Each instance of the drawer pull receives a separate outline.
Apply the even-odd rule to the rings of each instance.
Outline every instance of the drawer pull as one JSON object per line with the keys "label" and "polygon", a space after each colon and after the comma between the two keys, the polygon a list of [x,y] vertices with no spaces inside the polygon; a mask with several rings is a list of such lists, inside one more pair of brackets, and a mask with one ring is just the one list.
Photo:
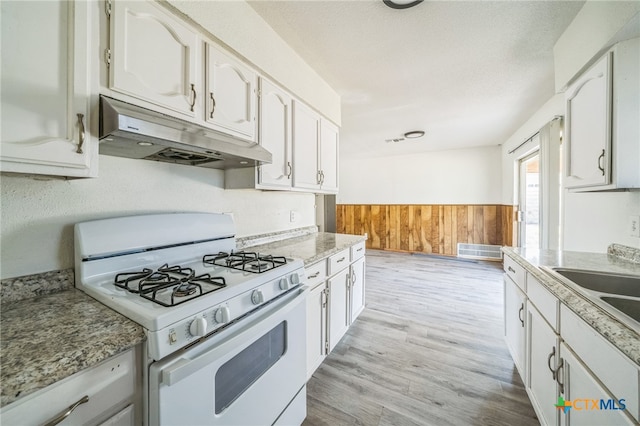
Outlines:
{"label": "drawer pull", "polygon": [[359,252],[363,250],[363,248],[361,247],[359,248],[355,251]]}
{"label": "drawer pull", "polygon": [[310,279],[315,278],[319,276],[320,272],[319,271],[309,276]]}
{"label": "drawer pull", "polygon": [[508,268],[509,273],[510,272],[514,273],[516,272],[510,265]]}
{"label": "drawer pull", "polygon": [[556,380],[556,372],[551,366],[551,360],[555,355],[556,348],[554,346],[551,353],[549,354],[548,359],[548,369],[551,371],[553,380]]}
{"label": "drawer pull", "polygon": [[339,259],[338,258],[337,263],[339,263],[345,260],[346,258],[347,257],[343,257]]}
{"label": "drawer pull", "polygon": [[70,406],[64,411],[54,418],[45,424],[45,426],[53,426],[58,424],[64,420],[70,415],[71,415],[76,408],[80,405],[88,402],[90,398],[86,395],[78,401]]}

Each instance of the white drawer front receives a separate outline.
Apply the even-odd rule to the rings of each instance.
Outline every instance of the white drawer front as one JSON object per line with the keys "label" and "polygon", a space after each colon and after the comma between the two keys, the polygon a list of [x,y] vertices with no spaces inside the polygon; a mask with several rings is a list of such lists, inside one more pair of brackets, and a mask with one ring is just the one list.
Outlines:
{"label": "white drawer front", "polygon": [[312,289],[319,284],[325,281],[327,276],[327,260],[323,260],[310,266],[305,267],[305,272],[307,280],[306,285],[311,289]]}
{"label": "white drawer front", "polygon": [[350,249],[345,249],[329,257],[328,264],[328,275],[331,276],[343,269],[349,266],[350,262]]}
{"label": "white drawer front", "polygon": [[365,254],[365,242],[363,241],[351,247],[351,262],[353,262],[358,259],[362,258]]}
{"label": "white drawer front", "polygon": [[527,295],[531,303],[533,303],[544,318],[557,333],[558,330],[558,322],[559,300],[552,294],[534,277],[530,274],[527,274],[526,282],[527,286]]}
{"label": "white drawer front", "polygon": [[566,343],[584,363],[611,392],[616,399],[625,399],[626,409],[637,421],[639,418],[639,405],[640,369],[608,342],[595,330],[564,305],[561,305],[560,314],[561,334]]}
{"label": "white drawer front", "polygon": [[525,281],[526,274],[525,269],[508,256],[505,256],[503,265],[505,273],[518,285],[522,291],[526,292],[526,288]]}
{"label": "white drawer front", "polygon": [[67,424],[90,424],[117,413],[131,402],[134,392],[136,374],[134,350],[129,350],[124,353],[116,356],[91,369],[85,370],[22,399],[2,409],[1,414],[1,424],[45,424],[87,395],[88,401],[79,405],[66,419]]}

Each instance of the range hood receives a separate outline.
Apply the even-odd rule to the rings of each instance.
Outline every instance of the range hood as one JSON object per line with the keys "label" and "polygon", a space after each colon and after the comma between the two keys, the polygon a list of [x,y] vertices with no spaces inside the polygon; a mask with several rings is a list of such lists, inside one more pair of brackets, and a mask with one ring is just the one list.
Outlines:
{"label": "range hood", "polygon": [[227,169],[251,167],[264,163],[272,163],[272,154],[256,143],[244,141],[206,128],[153,111],[100,95],[99,150],[100,154],[139,159],[144,159],[218,169]]}

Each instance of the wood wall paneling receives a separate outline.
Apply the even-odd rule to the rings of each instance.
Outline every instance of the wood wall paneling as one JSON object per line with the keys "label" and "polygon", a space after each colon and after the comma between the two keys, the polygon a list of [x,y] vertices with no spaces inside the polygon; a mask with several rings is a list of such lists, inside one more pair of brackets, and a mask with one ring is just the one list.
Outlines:
{"label": "wood wall paneling", "polygon": [[513,240],[513,206],[505,205],[352,205],[338,204],[336,208],[337,232],[360,235],[368,234],[367,248],[398,251],[416,252],[449,255],[456,255],[458,243],[484,244],[510,246]]}

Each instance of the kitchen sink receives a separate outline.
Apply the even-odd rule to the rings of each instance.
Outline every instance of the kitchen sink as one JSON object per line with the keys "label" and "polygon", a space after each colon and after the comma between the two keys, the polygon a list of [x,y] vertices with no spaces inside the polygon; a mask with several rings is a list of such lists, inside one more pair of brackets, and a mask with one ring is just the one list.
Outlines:
{"label": "kitchen sink", "polygon": [[579,293],[614,317],[640,334],[640,275],[633,275],[557,267],[550,267],[545,266],[541,268],[575,291]]}
{"label": "kitchen sink", "polygon": [[640,323],[640,300],[636,300],[620,298],[610,297],[606,296],[601,298],[603,301],[617,309]]}
{"label": "kitchen sink", "polygon": [[625,275],[619,274],[611,274],[599,272],[561,268],[551,268],[557,273],[583,288],[603,293],[634,297],[640,297],[640,276]]}

